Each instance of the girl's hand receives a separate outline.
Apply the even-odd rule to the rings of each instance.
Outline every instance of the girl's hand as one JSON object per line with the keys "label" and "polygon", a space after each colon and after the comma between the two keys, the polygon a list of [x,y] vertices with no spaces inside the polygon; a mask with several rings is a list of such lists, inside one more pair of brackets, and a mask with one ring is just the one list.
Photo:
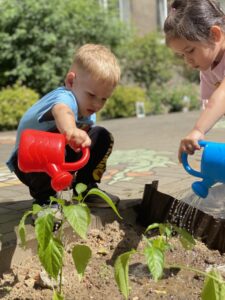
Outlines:
{"label": "girl's hand", "polygon": [[91,140],[86,132],[87,131],[82,130],[78,128],[68,128],[64,133],[66,140],[69,145],[75,152],[78,152],[82,149],[80,148],[89,147],[91,144]]}
{"label": "girl's hand", "polygon": [[181,158],[182,152],[185,152],[191,155],[193,155],[195,151],[196,150],[200,150],[201,148],[198,143],[199,140],[204,139],[204,134],[198,130],[197,129],[193,129],[186,137],[181,140],[179,148],[178,155],[179,162],[181,162]]}

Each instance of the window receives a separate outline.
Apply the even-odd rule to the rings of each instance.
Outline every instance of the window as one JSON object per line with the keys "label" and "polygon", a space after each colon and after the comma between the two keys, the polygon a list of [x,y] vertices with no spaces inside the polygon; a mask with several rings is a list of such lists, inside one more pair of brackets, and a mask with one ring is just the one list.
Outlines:
{"label": "window", "polygon": [[99,0],[99,3],[103,8],[108,9],[108,0]]}
{"label": "window", "polygon": [[163,29],[164,22],[166,18],[168,13],[167,4],[167,0],[158,0],[157,3],[157,21],[159,29]]}
{"label": "window", "polygon": [[131,10],[130,5],[130,1],[128,0],[119,0],[119,13],[121,21],[123,21],[129,23],[130,19],[130,12]]}

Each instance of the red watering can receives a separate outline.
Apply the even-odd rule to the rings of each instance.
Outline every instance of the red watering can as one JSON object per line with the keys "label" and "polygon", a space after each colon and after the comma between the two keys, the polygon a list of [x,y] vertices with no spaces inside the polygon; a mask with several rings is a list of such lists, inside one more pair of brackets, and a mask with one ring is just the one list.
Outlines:
{"label": "red watering can", "polygon": [[22,132],[19,146],[18,155],[18,165],[21,171],[26,173],[33,172],[44,172],[48,174],[51,178],[51,186],[55,191],[59,191],[67,188],[72,184],[73,177],[68,171],[75,171],[81,168],[86,165],[90,156],[89,148],[82,148],[82,156],[80,160],[75,162],[65,162],[65,147],[66,143],[65,136],[59,133],[54,133],[29,129],[27,129]]}

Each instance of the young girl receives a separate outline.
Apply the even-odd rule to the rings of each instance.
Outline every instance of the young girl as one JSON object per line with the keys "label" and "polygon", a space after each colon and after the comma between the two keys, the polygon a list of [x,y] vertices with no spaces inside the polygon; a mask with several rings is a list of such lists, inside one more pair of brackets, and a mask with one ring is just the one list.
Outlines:
{"label": "young girl", "polygon": [[166,37],[166,43],[173,51],[184,58],[185,62],[189,64],[191,67],[200,71],[200,78],[201,98],[203,110],[193,128],[185,138],[181,139],[178,156],[181,162],[181,153],[184,152],[191,154],[200,149],[198,142],[200,139],[204,139],[204,136],[225,113],[225,16],[217,1],[211,0],[174,0],[171,6],[170,12],[164,24],[164,30]]}

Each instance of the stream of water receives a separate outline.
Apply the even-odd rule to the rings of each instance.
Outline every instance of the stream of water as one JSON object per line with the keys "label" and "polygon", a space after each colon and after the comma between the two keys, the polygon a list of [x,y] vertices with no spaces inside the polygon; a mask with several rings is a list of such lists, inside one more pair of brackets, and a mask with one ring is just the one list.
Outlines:
{"label": "stream of water", "polygon": [[70,201],[72,199],[73,195],[73,190],[69,188],[65,189],[64,191],[60,191],[58,194],[58,198],[60,199],[64,199],[68,201]]}
{"label": "stream of water", "polygon": [[[168,219],[169,219],[171,223],[173,223],[182,228],[185,228],[189,233],[194,234],[194,226],[198,209],[202,200],[203,199],[196,195],[194,193],[190,194],[190,188],[178,193],[175,196],[175,201],[173,201],[172,205],[169,212]],[[187,195],[189,195],[188,197],[189,201],[187,202],[181,201],[180,199],[184,198],[185,195],[187,199]]]}

